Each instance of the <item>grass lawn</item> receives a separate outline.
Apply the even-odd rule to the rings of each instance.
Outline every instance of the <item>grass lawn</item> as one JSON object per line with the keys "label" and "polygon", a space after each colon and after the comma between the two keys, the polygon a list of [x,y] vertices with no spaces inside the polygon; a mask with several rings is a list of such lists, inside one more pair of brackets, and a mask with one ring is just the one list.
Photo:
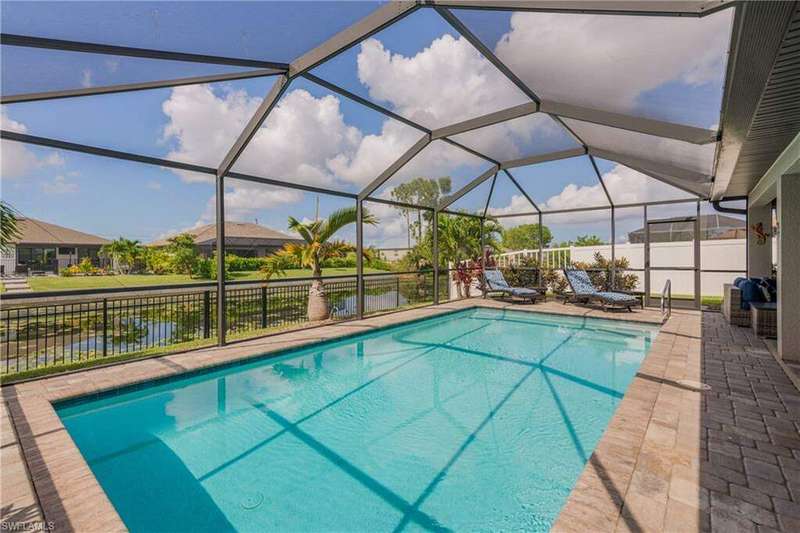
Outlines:
{"label": "grass lawn", "polygon": [[[163,275],[134,274],[128,275],[71,277],[53,276],[40,276],[27,278],[32,291],[52,291],[76,289],[91,289],[145,286],[209,282],[209,280],[196,279],[186,275],[171,274]],[[263,280],[263,274],[257,271],[251,272],[231,272],[232,280],[249,280],[258,281]],[[311,270],[306,269],[287,270],[283,276],[274,276],[272,280],[292,278],[307,277],[311,276]],[[323,270],[323,276],[355,275],[356,268],[327,268]],[[384,271],[368,268],[364,268],[365,273],[379,273]]]}

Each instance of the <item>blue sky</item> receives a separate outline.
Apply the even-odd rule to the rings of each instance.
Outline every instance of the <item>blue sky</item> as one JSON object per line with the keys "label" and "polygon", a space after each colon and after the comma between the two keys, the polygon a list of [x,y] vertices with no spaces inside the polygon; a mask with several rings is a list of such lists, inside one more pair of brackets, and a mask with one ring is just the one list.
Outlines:
{"label": "blue sky", "polygon": [[[534,19],[517,13],[457,10],[457,14],[487,45],[510,62],[518,75],[544,96],[582,105],[592,105],[590,94],[611,91],[610,110],[710,127],[718,121],[728,15],[666,23],[680,42],[659,45],[665,58],[660,72],[637,67],[642,60],[636,49],[651,46],[631,31],[630,21],[607,17],[576,24],[578,29],[598,28],[591,38],[608,62],[597,60],[593,72],[583,72],[583,83],[565,88],[552,80],[550,55],[565,65],[582,61],[566,34],[555,49],[548,28],[562,33],[569,30],[557,16]],[[77,5],[5,2],[2,17],[3,32],[288,62],[375,8],[376,3],[232,3],[226,6],[204,3],[82,3]],[[155,167],[3,142],[2,197],[27,215],[107,237],[123,235],[147,242],[168,233],[213,220],[213,185],[208,178]],[[3,127],[32,134],[216,167],[274,80],[270,77],[215,84],[3,106]],[[424,8],[318,68],[313,73],[428,126],[441,126],[521,103],[525,97],[432,10]],[[411,146],[423,133],[303,79],[295,80],[234,169],[284,180],[357,192]],[[31,49],[2,46],[2,91],[7,94],[229,72],[239,68]],[[598,205],[599,186],[586,157],[511,170],[537,203],[555,209],[568,205]],[[496,158],[518,157],[573,147],[575,141],[555,124],[538,116],[483,130],[459,140]],[[284,231],[287,216],[314,217],[316,195],[230,181],[228,195],[230,219],[253,220]],[[389,197],[392,186],[418,176],[451,176],[458,187],[482,172],[489,164],[439,141],[404,168],[377,194]],[[664,187],[611,162],[597,161],[623,202],[664,194]],[[367,238],[375,245],[398,246],[406,237],[395,211],[375,206],[384,223],[368,232]],[[498,181],[489,207],[498,212],[529,211],[526,201],[503,176]],[[590,215],[559,227],[560,241],[595,231],[598,217]],[[323,196],[319,204],[322,215],[351,202]],[[664,22],[638,17],[640,26],[660,31]],[[471,203],[482,206],[488,186],[475,191],[485,195]],[[619,62],[625,65],[626,76],[619,76]],[[535,42],[538,52],[524,51]],[[719,58],[707,50],[724,50]],[[576,44],[587,36],[574,34]]]}

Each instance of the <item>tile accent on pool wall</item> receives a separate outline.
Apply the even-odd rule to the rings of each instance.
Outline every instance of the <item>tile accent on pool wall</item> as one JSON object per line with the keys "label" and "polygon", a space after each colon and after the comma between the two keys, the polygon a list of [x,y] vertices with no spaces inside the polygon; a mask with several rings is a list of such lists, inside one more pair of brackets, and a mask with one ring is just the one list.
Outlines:
{"label": "tile accent on pool wall", "polygon": [[[132,362],[122,365],[85,371],[81,373],[54,377],[2,388],[3,396],[8,403],[15,426],[21,427],[20,440],[45,517],[68,530],[95,531],[123,530],[124,526],[61,424],[50,402],[102,391],[216,365],[259,356],[265,352],[294,347],[373,329],[411,319],[423,318],[473,306],[508,307],[521,310],[651,323],[660,323],[660,314],[650,310],[632,313],[605,313],[580,307],[549,303],[532,306],[515,306],[491,300],[473,299],[370,318],[358,322],[340,323],[309,330],[302,330],[239,343],[221,348],[212,348],[157,358]],[[82,486],[79,500],[72,487]],[[68,467],[61,466],[61,459],[67,460]]]}

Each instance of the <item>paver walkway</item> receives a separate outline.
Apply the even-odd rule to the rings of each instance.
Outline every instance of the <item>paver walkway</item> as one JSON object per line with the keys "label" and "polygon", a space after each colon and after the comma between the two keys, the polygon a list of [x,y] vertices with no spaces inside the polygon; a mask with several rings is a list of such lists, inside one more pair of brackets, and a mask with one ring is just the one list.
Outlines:
{"label": "paver walkway", "polygon": [[33,292],[28,283],[27,278],[23,277],[14,277],[12,278],[3,278],[2,281],[6,291],[8,294]]}
{"label": "paver walkway", "polygon": [[701,500],[710,508],[710,525],[717,531],[769,531],[776,528],[785,531],[800,531],[800,394],[768,351],[762,339],[755,337],[751,329],[727,325],[720,314],[706,313],[703,317],[703,381],[712,386],[712,391],[704,395],[701,418],[704,456],[700,465]]}

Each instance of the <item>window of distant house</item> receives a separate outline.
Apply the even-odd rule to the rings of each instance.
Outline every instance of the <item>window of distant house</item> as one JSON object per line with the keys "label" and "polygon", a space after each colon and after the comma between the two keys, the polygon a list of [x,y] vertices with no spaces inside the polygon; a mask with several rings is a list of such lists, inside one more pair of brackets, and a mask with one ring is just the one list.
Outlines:
{"label": "window of distant house", "polygon": [[58,254],[61,255],[74,255],[75,253],[75,248],[67,247],[59,247],[58,250]]}

